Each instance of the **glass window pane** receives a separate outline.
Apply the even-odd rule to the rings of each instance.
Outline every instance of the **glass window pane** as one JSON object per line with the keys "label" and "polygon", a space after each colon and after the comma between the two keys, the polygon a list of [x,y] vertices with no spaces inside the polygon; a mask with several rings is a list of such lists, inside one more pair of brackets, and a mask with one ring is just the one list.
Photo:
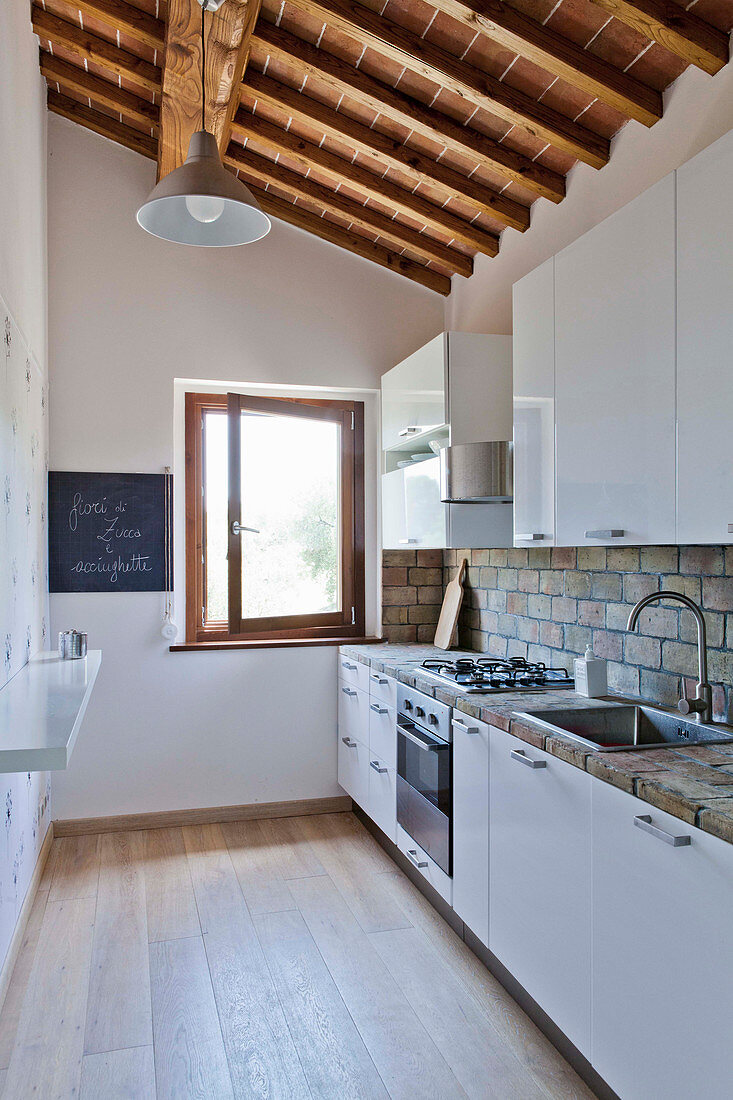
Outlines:
{"label": "glass window pane", "polygon": [[205,622],[225,622],[228,618],[228,567],[227,562],[228,542],[228,487],[227,418],[226,411],[206,411],[204,418],[205,564]]}
{"label": "glass window pane", "polygon": [[242,456],[242,484],[241,523],[257,529],[259,533],[242,533],[242,619],[335,612],[341,609],[340,454],[340,426],[332,422],[243,411],[241,422]]}

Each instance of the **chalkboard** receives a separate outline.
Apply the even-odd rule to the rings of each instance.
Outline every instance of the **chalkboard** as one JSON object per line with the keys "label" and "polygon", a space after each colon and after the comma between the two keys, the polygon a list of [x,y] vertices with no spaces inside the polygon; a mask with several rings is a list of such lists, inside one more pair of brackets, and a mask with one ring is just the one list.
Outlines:
{"label": "chalkboard", "polygon": [[109,592],[162,591],[165,587],[165,474],[137,474],[60,472],[49,472],[49,588],[51,592]]}

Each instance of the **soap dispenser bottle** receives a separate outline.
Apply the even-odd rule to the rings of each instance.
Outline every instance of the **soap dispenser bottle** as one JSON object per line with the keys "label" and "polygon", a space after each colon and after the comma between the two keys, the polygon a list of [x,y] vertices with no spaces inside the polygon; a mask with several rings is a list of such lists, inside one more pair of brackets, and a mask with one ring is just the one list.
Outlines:
{"label": "soap dispenser bottle", "polygon": [[606,661],[595,657],[589,644],[586,648],[584,657],[574,659],[574,667],[575,689],[576,693],[589,698],[601,697],[607,695],[607,672]]}

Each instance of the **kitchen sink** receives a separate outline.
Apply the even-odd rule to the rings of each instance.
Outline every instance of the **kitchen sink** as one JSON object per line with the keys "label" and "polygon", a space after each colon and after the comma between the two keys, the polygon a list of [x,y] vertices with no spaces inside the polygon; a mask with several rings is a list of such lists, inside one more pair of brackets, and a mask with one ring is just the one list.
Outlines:
{"label": "kitchen sink", "polygon": [[620,704],[615,706],[548,709],[516,713],[516,717],[539,727],[546,732],[565,736],[593,750],[607,752],[637,750],[651,748],[673,748],[682,745],[733,743],[733,728],[719,725],[705,725],[682,717],[676,713],[645,706]]}

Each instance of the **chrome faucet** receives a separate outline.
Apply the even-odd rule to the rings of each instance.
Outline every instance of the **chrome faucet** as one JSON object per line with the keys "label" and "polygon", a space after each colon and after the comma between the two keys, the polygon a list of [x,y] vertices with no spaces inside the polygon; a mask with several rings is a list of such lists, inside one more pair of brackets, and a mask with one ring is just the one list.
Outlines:
{"label": "chrome faucet", "polygon": [[670,591],[659,591],[642,597],[633,608],[629,616],[627,627],[629,631],[634,630],[641,610],[648,604],[665,599],[680,602],[695,615],[697,626],[698,658],[698,683],[695,697],[690,700],[687,696],[684,678],[682,676],[682,696],[678,702],[678,708],[681,713],[694,715],[699,722],[705,723],[712,721],[712,687],[707,681],[707,659],[706,626],[702,611],[698,604],[684,594]]}

